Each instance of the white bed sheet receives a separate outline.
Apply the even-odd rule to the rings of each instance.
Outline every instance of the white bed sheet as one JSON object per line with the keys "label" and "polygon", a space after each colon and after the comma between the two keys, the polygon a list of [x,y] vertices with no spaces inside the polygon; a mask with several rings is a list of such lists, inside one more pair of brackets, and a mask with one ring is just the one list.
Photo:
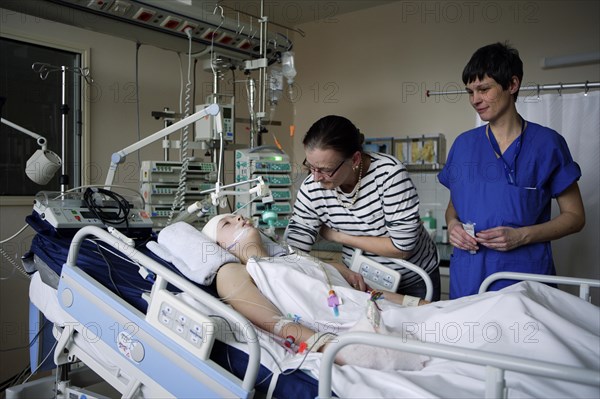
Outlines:
{"label": "white bed sheet", "polygon": [[[412,337],[418,340],[487,351],[600,371],[600,309],[572,295],[536,282],[522,282],[502,290],[450,301],[442,301],[419,307],[404,307],[385,301],[381,304],[383,321],[387,328],[399,335]],[[335,366],[332,376],[332,387],[337,396],[350,398],[389,397],[484,397],[485,367],[441,359],[430,359],[422,370],[385,372],[350,366]],[[329,288],[322,271],[297,258],[284,266],[275,262],[248,262],[248,270],[261,290],[282,312],[300,315],[305,324],[326,322],[333,320],[325,299]],[[506,378],[510,397],[556,397],[600,397],[600,388],[536,377],[507,371]],[[343,301],[338,326],[341,333],[349,328],[348,320],[365,308],[367,294],[348,289],[347,284],[332,270],[328,270],[334,288]],[[309,370],[316,377],[319,370]]]}

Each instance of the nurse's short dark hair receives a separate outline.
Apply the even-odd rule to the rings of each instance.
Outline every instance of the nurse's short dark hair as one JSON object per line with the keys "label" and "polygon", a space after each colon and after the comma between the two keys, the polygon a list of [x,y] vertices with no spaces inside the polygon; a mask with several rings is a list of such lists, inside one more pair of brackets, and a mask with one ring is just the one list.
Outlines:
{"label": "nurse's short dark hair", "polygon": [[364,135],[360,133],[359,129],[348,119],[344,117],[335,115],[328,115],[316,121],[309,129],[303,139],[303,144],[306,150],[312,149],[327,150],[333,150],[339,153],[345,158],[349,158],[357,151],[362,151],[362,147],[364,142]]}
{"label": "nurse's short dark hair", "polygon": [[[462,80],[465,85],[478,79],[482,80],[486,75],[492,78],[506,90],[508,89],[513,76],[516,76],[522,83],[523,75],[523,63],[519,56],[518,51],[507,43],[502,43],[498,42],[480,48],[474,53],[462,72]],[[518,96],[518,90],[512,95],[515,103]]]}

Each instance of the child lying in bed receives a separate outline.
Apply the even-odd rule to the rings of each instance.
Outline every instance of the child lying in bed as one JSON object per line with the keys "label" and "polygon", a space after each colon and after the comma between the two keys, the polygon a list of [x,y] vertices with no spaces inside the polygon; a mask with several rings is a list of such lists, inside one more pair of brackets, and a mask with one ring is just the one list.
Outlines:
{"label": "child lying in bed", "polygon": [[[335,267],[300,253],[271,256],[259,233],[246,219],[231,215],[221,215],[210,220],[201,234],[189,224],[185,233],[201,235],[209,247],[196,253],[190,242],[199,242],[194,238],[172,240],[179,243],[179,252],[197,261],[197,269],[205,269],[208,262],[215,257],[216,249],[223,254],[212,271],[220,297],[260,328],[289,341],[290,346],[300,347],[303,343],[312,351],[323,351],[328,340],[345,331],[365,331],[385,333],[389,330],[405,339],[412,339],[534,359],[598,370],[598,330],[600,323],[596,307],[574,296],[539,283],[521,283],[504,290],[416,307],[402,306],[403,296],[384,292],[383,299],[352,287]],[[448,370],[448,361],[369,346],[351,345],[339,351],[336,363],[362,366],[370,369],[421,370]],[[359,392],[362,385],[344,382],[340,392]],[[485,372],[477,366],[459,365],[461,369],[467,367],[478,375]],[[539,387],[550,387],[548,393],[558,388],[545,380]],[[160,232],[158,242],[165,238],[172,225]],[[390,379],[389,389],[396,393],[399,386]],[[569,329],[569,340],[565,341],[561,330]],[[205,256],[207,251],[212,251],[211,256]],[[216,246],[212,240],[217,241],[221,247]]]}
{"label": "child lying in bed", "polygon": [[[428,303],[424,300],[390,292],[366,292],[366,287],[360,275],[347,269],[342,271],[305,254],[294,253],[277,257],[270,257],[259,232],[249,221],[238,215],[227,214],[214,217],[207,223],[202,232],[238,258],[240,263],[227,263],[220,267],[216,276],[216,285],[219,296],[258,327],[284,339],[284,343],[301,351],[323,351],[330,340],[334,339],[340,330],[366,331],[386,333],[380,321],[378,303],[385,300],[410,306]],[[342,350],[336,359],[339,364],[351,364],[380,369],[421,369],[424,357],[387,349],[355,345]],[[273,289],[272,283],[263,283],[269,279],[269,269],[274,267],[289,274],[284,277],[286,289]],[[293,284],[294,280],[303,281],[299,286]],[[307,299],[317,298],[316,302]]]}

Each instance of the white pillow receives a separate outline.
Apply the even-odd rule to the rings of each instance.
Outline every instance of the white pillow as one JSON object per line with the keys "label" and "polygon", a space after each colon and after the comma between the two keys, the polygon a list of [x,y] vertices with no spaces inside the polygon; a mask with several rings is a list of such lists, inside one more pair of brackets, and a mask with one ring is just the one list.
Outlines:
{"label": "white pillow", "polygon": [[154,254],[171,263],[185,276],[191,280],[203,285],[211,285],[219,268],[226,263],[240,263],[239,259],[224,249],[190,224],[183,222],[179,222],[168,226],[159,232],[158,242],[150,242],[146,245]]}

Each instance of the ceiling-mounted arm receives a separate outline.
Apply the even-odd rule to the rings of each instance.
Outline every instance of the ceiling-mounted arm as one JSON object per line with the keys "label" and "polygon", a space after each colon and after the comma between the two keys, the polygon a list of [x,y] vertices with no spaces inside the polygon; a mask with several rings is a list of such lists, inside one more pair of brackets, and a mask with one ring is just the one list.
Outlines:
{"label": "ceiling-mounted arm", "polygon": [[41,148],[43,151],[47,150],[47,139],[44,137],[27,129],[13,123],[3,118],[0,118],[0,122],[5,124],[8,126],[12,127],[12,128],[28,135],[36,139],[38,144]]}
{"label": "ceiling-mounted arm", "polygon": [[60,157],[53,152],[47,149],[47,142],[46,138],[38,134],[9,121],[3,118],[0,118],[0,122],[9,126],[18,131],[36,139],[38,144],[41,148],[36,151],[28,160],[26,164],[26,175],[34,182],[40,185],[44,185],[48,184],[62,164],[63,163]]}
{"label": "ceiling-mounted arm", "polygon": [[[219,115],[220,109],[219,104],[212,104],[207,107],[149,136],[119,151],[112,154],[111,158],[111,162],[105,183],[107,190],[112,185],[118,165],[124,161],[126,156],[182,128],[195,122],[204,117],[211,115],[215,116]],[[217,129],[219,129],[220,122],[219,118],[216,117]]]}

